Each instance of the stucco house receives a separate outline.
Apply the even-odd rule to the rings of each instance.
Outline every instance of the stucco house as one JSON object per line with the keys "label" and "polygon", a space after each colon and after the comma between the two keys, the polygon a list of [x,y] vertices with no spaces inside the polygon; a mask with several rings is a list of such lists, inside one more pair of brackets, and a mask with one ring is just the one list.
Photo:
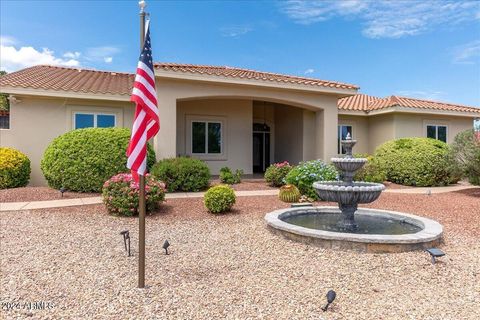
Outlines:
{"label": "stucco house", "polygon": [[[226,67],[165,63],[155,63],[155,70],[161,128],[153,143],[158,158],[188,155],[205,160],[214,174],[227,165],[233,169],[243,169],[245,173],[263,172],[270,163],[287,160],[292,163],[318,158],[327,161],[341,152],[338,142],[339,135],[349,132],[360,141],[355,152],[370,153],[382,142],[403,136],[430,136],[450,142],[457,132],[473,127],[473,119],[480,116],[480,109],[463,106],[398,97],[380,98],[358,94],[358,87],[351,84]],[[34,66],[0,77],[0,92],[9,94],[10,100],[9,128],[0,129],[0,146],[13,147],[27,154],[32,162],[31,185],[45,185],[39,162],[47,145],[57,136],[75,128],[116,126],[131,127],[135,108],[129,100],[134,74],[48,66]]]}

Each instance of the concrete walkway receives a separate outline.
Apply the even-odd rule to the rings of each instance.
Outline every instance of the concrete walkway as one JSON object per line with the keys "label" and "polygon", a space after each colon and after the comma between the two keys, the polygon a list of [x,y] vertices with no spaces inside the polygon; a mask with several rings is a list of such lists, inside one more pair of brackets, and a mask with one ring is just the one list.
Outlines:
{"label": "concrete walkway", "polygon": [[[38,209],[64,207],[83,205],[99,204],[102,203],[102,197],[88,197],[86,198],[64,199],[56,200],[21,202],[0,203],[0,211],[12,211]],[[237,197],[252,196],[269,196],[278,194],[278,190],[272,190],[239,191],[235,192]],[[166,199],[196,198],[200,198],[204,196],[204,192],[184,192],[180,193],[166,193]]]}
{"label": "concrete walkway", "polygon": [[[42,201],[20,202],[0,203],[0,211],[12,211],[49,208],[65,207],[83,205],[99,204],[102,203],[102,197],[88,197],[86,198],[66,199]],[[467,185],[454,185],[456,186],[436,187],[427,188],[429,187],[415,187],[400,189],[388,189],[383,192],[390,193],[413,194],[431,194],[451,192],[480,187]],[[268,190],[240,191],[235,192],[238,197],[251,196],[267,196],[278,195],[278,190],[274,189]],[[200,198],[204,196],[204,192],[185,192],[181,193],[170,193],[166,194],[166,199],[196,198]]]}

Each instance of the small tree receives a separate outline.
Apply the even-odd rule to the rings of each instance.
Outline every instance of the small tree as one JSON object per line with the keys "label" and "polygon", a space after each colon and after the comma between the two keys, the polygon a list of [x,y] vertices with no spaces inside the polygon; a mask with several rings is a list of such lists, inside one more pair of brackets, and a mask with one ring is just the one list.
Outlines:
{"label": "small tree", "polygon": [[452,156],[455,160],[456,164],[463,173],[469,180],[470,183],[480,185],[480,140],[476,139],[475,130],[471,129],[457,134],[451,147]]}

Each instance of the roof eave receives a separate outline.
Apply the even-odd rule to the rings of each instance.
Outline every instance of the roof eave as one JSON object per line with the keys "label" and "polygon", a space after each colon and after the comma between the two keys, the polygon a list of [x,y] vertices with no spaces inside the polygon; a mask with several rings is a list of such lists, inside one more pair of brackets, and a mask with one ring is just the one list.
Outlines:
{"label": "roof eave", "polygon": [[338,88],[327,87],[315,85],[305,85],[275,81],[266,80],[244,79],[213,75],[186,73],[175,71],[168,71],[155,69],[155,73],[156,77],[170,79],[184,80],[208,82],[226,84],[232,84],[243,85],[272,88],[305,91],[328,94],[332,94],[342,96],[342,97],[352,95],[357,93],[358,88],[354,89]]}
{"label": "roof eave", "polygon": [[424,109],[408,107],[403,107],[395,106],[377,110],[373,110],[369,112],[369,115],[378,115],[390,113],[403,113],[424,114],[441,115],[452,116],[467,117],[476,118],[480,118],[480,112],[472,112],[458,111],[446,110]]}
{"label": "roof eave", "polygon": [[2,86],[0,90],[1,93],[11,94],[16,95],[20,95],[37,96],[57,98],[70,98],[85,99],[100,100],[119,101],[130,102],[130,95],[111,94],[95,93],[89,93],[69,91],[63,91],[51,90],[28,88],[22,88],[16,87]]}

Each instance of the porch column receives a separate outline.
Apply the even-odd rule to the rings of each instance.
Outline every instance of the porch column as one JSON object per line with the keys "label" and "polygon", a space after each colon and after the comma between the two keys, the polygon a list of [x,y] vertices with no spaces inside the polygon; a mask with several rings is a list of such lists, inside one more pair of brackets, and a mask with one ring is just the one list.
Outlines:
{"label": "porch column", "polygon": [[154,146],[157,160],[172,157],[176,157],[177,122],[176,118],[177,114],[176,98],[172,97],[163,97],[159,94],[158,104],[160,123],[160,130],[154,140]]}
{"label": "porch column", "polygon": [[332,108],[327,108],[320,110],[316,112],[316,158],[321,159],[327,162],[330,162],[330,158],[337,156],[337,141],[338,119],[338,113],[335,105],[335,110]]}

